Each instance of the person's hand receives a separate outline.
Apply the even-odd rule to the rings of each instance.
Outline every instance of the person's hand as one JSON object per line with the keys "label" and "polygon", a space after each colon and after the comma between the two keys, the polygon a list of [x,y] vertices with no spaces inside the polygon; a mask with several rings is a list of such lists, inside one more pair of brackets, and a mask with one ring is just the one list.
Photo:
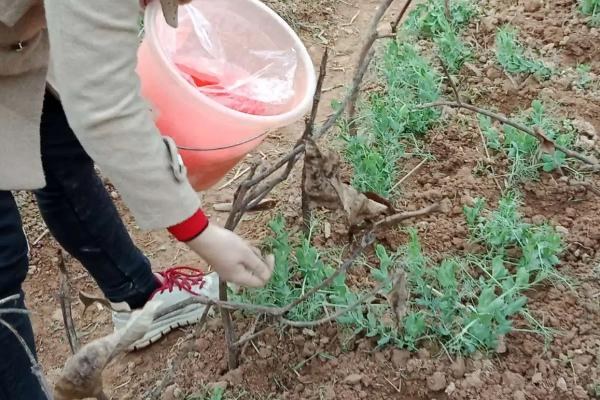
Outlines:
{"label": "person's hand", "polygon": [[186,243],[189,247],[211,265],[220,277],[228,282],[247,287],[262,287],[270,280],[274,267],[274,258],[271,254],[264,259],[258,249],[252,247],[237,234],[213,224],[209,224],[205,231],[196,238]]}

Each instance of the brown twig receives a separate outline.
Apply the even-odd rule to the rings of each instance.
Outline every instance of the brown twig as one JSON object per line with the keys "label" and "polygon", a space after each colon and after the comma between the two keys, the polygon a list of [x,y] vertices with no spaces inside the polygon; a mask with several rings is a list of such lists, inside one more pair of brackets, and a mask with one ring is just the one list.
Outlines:
{"label": "brown twig", "polygon": [[439,56],[439,61],[445,76],[448,81],[451,88],[455,97],[455,100],[457,103],[462,105],[462,103],[458,89],[454,82],[450,73],[444,61]]}
{"label": "brown twig", "polygon": [[411,176],[416,172],[428,161],[427,158],[425,158],[402,178],[392,187],[391,192],[393,192],[403,183]]}
{"label": "brown twig", "polygon": [[426,215],[440,210],[440,203],[435,203],[429,206],[418,210],[400,213],[395,214],[384,218],[373,225],[373,229],[378,229],[398,224],[403,221],[409,219],[417,217]]}
{"label": "brown twig", "polygon": [[412,2],[412,0],[407,0],[398,16],[391,25],[391,29],[393,34],[396,34],[397,32],[398,27]]}
{"label": "brown twig", "polygon": [[284,319],[281,320],[282,323],[288,326],[299,328],[309,328],[325,324],[337,320],[338,318],[351,311],[362,306],[367,306],[372,299],[378,295],[388,282],[383,282],[374,289],[360,297],[360,298],[350,305],[344,308],[340,309],[335,313],[320,319],[312,321],[295,321]]}
{"label": "brown twig", "polygon": [[[367,70],[373,56],[368,55],[374,51],[373,46],[375,42],[379,37],[378,30],[378,26],[386,12],[392,4],[394,0],[383,0],[379,5],[371,22],[368,33],[359,53],[356,71],[363,69]],[[357,131],[355,122],[356,110],[356,105],[358,98],[359,90],[355,90],[350,97],[347,106],[346,104],[348,119],[351,123],[350,134],[355,135]],[[365,60],[367,63],[365,66]]]}
{"label": "brown twig", "polygon": [[75,324],[72,316],[71,297],[70,298],[71,289],[68,272],[65,263],[65,256],[64,252],[61,248],[58,252],[58,260],[59,258],[58,266],[60,275],[59,298],[63,319],[64,326],[66,334],[72,354],[74,354],[80,349],[80,344]]}
{"label": "brown twig", "polygon": [[417,109],[423,109],[437,107],[442,107],[463,108],[473,112],[487,116],[502,123],[513,127],[536,138],[542,142],[543,140],[547,140],[558,150],[570,157],[575,158],[585,163],[596,167],[600,165],[596,161],[584,155],[567,148],[546,137],[542,138],[534,130],[529,128],[524,125],[509,119],[504,115],[497,113],[466,103],[460,103],[448,101],[436,101],[438,102],[427,103],[417,106]]}
{"label": "brown twig", "polygon": [[[302,143],[305,144],[308,138],[312,138],[314,131],[314,126],[318,110],[320,103],[323,84],[327,72],[328,54],[330,50],[326,47],[322,57],[316,88],[315,94],[311,111],[305,122],[305,129],[301,139]],[[301,207],[305,233],[309,230],[310,222],[310,206],[307,194],[306,193],[306,180],[307,178],[306,163],[305,161],[302,171],[301,194]]]}
{"label": "brown twig", "polygon": [[[491,162],[492,160],[488,149],[487,142],[479,125],[477,127],[482,143],[487,160],[487,161]],[[498,181],[494,167],[490,164],[490,166],[492,174],[492,178],[496,185],[499,190],[502,191],[502,188],[499,181]]]}
{"label": "brown twig", "polygon": [[448,22],[450,23],[452,22],[452,18],[451,13],[450,4],[449,0],[444,0],[445,11],[445,15]]}

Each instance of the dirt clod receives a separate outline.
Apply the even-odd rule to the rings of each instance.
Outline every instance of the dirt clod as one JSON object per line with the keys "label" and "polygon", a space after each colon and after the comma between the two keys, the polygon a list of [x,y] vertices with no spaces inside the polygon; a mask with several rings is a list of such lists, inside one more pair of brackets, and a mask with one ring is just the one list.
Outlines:
{"label": "dirt clod", "polygon": [[472,373],[468,374],[467,375],[464,382],[467,387],[474,388],[479,388],[483,385],[483,381],[481,379],[481,370],[477,370]]}
{"label": "dirt clod", "polygon": [[505,371],[502,377],[502,381],[504,385],[509,387],[514,390],[523,389],[526,383],[525,378],[521,375],[517,373],[510,371]]}
{"label": "dirt clod", "polygon": [[556,388],[562,392],[566,392],[568,389],[566,381],[563,377],[559,377],[556,383]]}
{"label": "dirt clod", "polygon": [[538,11],[542,8],[544,4],[543,0],[526,0],[524,4],[524,7],[525,11],[530,12],[534,12]]}
{"label": "dirt clod", "polygon": [[410,358],[410,352],[406,350],[402,350],[394,349],[392,353],[392,365],[398,369],[403,368],[407,365],[406,364]]}
{"label": "dirt clod", "polygon": [[363,379],[363,375],[361,374],[351,374],[344,379],[344,382],[351,385],[356,385],[360,384],[361,380]]}
{"label": "dirt clod", "polygon": [[446,388],[447,384],[445,375],[441,372],[436,372],[431,376],[429,377],[427,381],[428,385],[428,388],[433,391],[440,391]]}
{"label": "dirt clod", "polygon": [[463,358],[457,358],[452,364],[450,368],[452,373],[452,375],[455,379],[459,379],[463,378],[465,374],[466,368],[465,362]]}

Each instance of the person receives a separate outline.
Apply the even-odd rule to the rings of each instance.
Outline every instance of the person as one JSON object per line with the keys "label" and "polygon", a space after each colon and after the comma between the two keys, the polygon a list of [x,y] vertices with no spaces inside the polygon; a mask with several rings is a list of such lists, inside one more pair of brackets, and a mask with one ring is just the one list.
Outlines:
{"label": "person", "polygon": [[[241,286],[260,287],[268,281],[273,271],[273,256],[265,257],[237,235],[210,222],[201,209],[199,198],[185,177],[185,170],[173,141],[162,137],[155,127],[149,107],[141,98],[138,78],[135,72],[137,47],[139,43],[139,2],[134,0],[91,1],[43,0],[0,0],[0,359],[0,400],[35,400],[46,398],[31,369],[31,364],[14,331],[35,351],[31,322],[26,314],[22,285],[27,273],[29,248],[12,190],[33,190],[44,221],[55,239],[87,269],[113,307],[113,320],[116,330],[125,324],[133,310],[141,308],[149,301],[160,300],[159,312],[170,306],[176,310],[155,320],[150,330],[133,348],[142,348],[154,342],[174,328],[198,321],[204,309],[201,305],[175,307],[183,299],[199,294],[217,296],[218,278],[190,267],[174,267],[155,274],[149,260],[133,243],[113,203],[95,169],[95,165],[112,181],[142,230],[166,229],[212,266],[220,278]],[[177,1],[161,0],[167,22],[176,25]]]}

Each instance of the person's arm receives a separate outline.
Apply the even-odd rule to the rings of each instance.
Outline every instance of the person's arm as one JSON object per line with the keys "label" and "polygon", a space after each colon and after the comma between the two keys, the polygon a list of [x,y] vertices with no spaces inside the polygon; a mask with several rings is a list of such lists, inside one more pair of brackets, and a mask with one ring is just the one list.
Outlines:
{"label": "person's arm", "polygon": [[137,0],[116,0],[90,1],[68,0],[46,0],[45,5],[55,82],[71,126],[86,150],[119,191],[140,226],[145,229],[164,228],[181,222],[194,214],[200,206],[199,198],[186,179],[177,180],[173,170],[170,153],[155,125],[148,105],[141,97],[139,80],[135,70],[137,61],[139,4]]}
{"label": "person's arm", "polygon": [[139,0],[46,0],[45,5],[55,83],[70,124],[81,143],[103,172],[117,188],[139,224],[143,229],[168,228],[171,233],[211,264],[223,279],[245,286],[261,286],[270,278],[274,260],[270,256],[264,261],[259,253],[234,233],[209,223],[200,209],[200,201],[184,174],[178,171],[176,148],[164,141],[154,124],[148,105],[141,97],[139,79],[135,71],[137,61]]}

